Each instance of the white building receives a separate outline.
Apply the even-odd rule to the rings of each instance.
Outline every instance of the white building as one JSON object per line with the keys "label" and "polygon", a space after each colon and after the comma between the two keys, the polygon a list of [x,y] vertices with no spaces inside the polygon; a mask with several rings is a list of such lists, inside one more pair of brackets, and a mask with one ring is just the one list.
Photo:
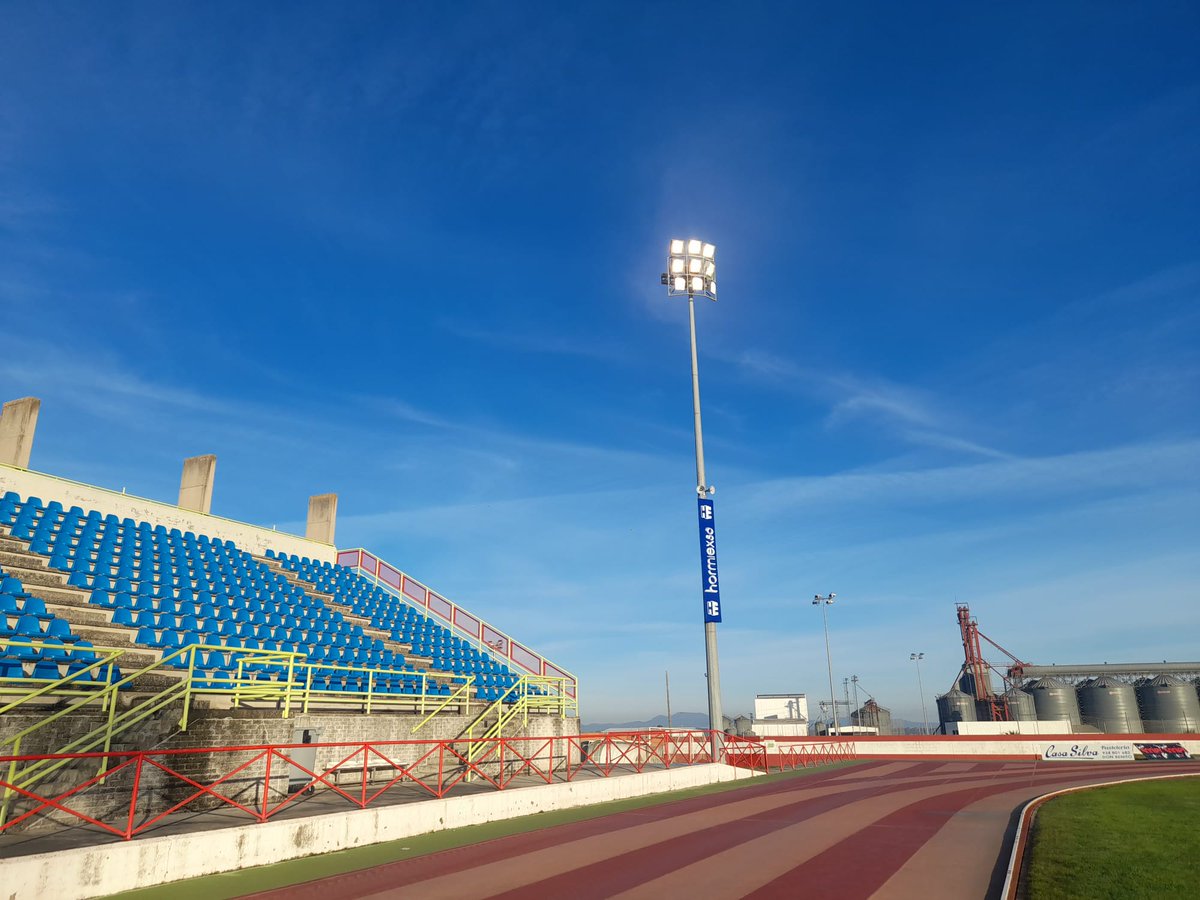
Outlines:
{"label": "white building", "polygon": [[763,737],[807,736],[809,726],[807,695],[803,693],[790,693],[788,694],[758,694],[755,699],[753,722],[753,730],[756,735]]}

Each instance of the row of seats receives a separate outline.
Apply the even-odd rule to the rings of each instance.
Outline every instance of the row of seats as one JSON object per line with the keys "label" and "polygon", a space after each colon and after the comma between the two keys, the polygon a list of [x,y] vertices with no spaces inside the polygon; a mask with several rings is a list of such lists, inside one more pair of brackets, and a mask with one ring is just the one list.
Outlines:
{"label": "row of seats", "polygon": [[[424,671],[343,615],[229,541],[109,516],[27,498],[9,492],[0,498],[0,524],[9,525],[11,534],[29,542],[30,550],[48,557],[51,565],[68,574],[68,584],[89,589],[89,604],[108,611],[113,624],[134,629],[133,643],[168,653],[194,643],[222,646],[233,654],[240,650],[278,650],[304,654],[309,663],[377,669],[381,685],[409,684]],[[33,632],[33,622],[19,615],[5,627],[32,640],[73,639],[67,621],[50,616]],[[440,676],[458,684],[472,668],[447,662]],[[352,678],[329,677],[329,690],[357,691],[358,683]],[[20,662],[27,677],[30,663],[38,663],[26,649]],[[431,693],[451,692],[449,685],[431,682]],[[183,653],[175,664],[186,669],[188,655]],[[44,665],[38,677],[49,677],[49,667]]]}
{"label": "row of seats", "polygon": [[284,570],[294,572],[298,577],[350,607],[357,614],[367,616],[375,627],[391,631],[393,639],[412,644],[414,654],[431,657],[434,667],[458,674],[489,676],[506,688],[516,682],[518,677],[508,668],[421,613],[404,601],[350,569],[337,564],[268,551],[267,556],[276,558]]}

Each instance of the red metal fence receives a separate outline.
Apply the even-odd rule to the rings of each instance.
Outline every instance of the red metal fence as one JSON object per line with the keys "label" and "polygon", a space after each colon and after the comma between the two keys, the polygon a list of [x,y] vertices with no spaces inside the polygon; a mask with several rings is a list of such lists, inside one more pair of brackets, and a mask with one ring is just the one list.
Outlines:
{"label": "red metal fence", "polygon": [[[224,808],[261,823],[304,804],[309,815],[414,799],[446,797],[468,782],[501,790],[530,785],[570,782],[585,777],[607,777],[712,762],[712,734],[707,731],[645,731],[572,736],[240,746],[38,756],[0,756],[0,833],[37,824],[77,827],[82,823],[127,840],[181,817]],[[826,764],[853,757],[852,744],[834,739],[779,743],[724,736],[718,759],[733,765],[762,772]],[[18,772],[37,762],[63,763],[52,778],[23,784]]]}

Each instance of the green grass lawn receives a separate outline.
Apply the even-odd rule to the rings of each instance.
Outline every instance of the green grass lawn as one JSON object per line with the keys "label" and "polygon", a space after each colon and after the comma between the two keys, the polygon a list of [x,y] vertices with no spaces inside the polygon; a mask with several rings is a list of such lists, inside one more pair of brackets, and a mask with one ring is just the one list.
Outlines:
{"label": "green grass lawn", "polygon": [[1048,801],[1037,813],[1031,837],[1027,896],[1032,900],[1177,900],[1200,897],[1200,776],[1126,784],[1078,792]]}
{"label": "green grass lawn", "polygon": [[295,884],[510,835],[662,804],[700,795],[732,791],[782,780],[800,778],[856,763],[837,763],[832,765],[779,773],[748,779],[558,811],[537,814],[457,829],[438,832],[275,864],[166,884],[113,895],[109,900],[225,900],[246,894]]}

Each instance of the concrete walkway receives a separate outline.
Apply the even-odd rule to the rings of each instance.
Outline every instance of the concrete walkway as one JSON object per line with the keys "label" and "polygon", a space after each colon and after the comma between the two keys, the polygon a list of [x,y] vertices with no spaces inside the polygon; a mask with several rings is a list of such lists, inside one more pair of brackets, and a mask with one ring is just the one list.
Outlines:
{"label": "concrete walkway", "polygon": [[259,894],[259,900],[332,900],[415,897],[425,900],[530,896],[586,898],[654,898],[694,896],[714,900],[748,897],[847,900],[905,900],[916,897],[958,900],[999,896],[1017,812],[1027,800],[1060,788],[1125,779],[1200,771],[1200,765],[1143,763],[951,762],[877,762],[680,801],[489,841]]}

